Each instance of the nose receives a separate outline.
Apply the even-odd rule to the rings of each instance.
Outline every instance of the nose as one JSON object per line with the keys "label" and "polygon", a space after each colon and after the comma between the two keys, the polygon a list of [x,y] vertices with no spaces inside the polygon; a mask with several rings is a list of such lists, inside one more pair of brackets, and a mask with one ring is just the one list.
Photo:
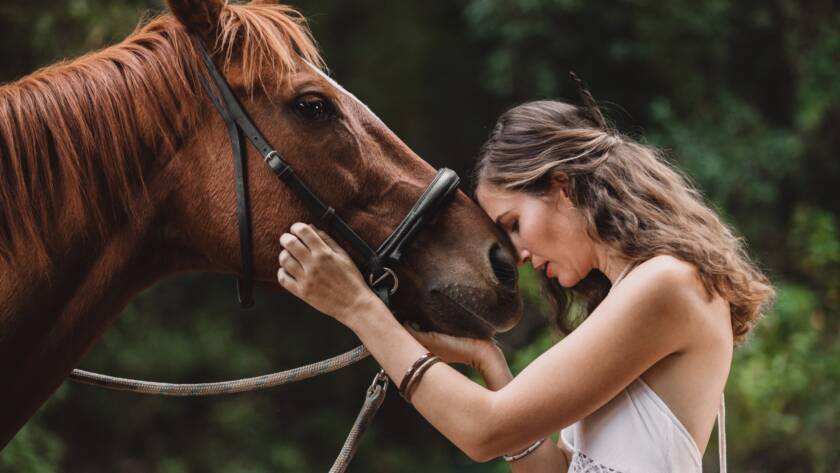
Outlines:
{"label": "nose", "polygon": [[519,251],[519,259],[518,264],[523,264],[531,259],[531,255],[532,256],[528,250],[523,249]]}
{"label": "nose", "polygon": [[516,262],[512,253],[508,250],[497,243],[491,246],[489,253],[489,258],[492,270],[498,281],[504,288],[512,291],[516,289],[517,279],[518,275],[516,266]]}
{"label": "nose", "polygon": [[547,260],[538,256],[531,256],[530,260],[531,264],[531,266],[535,269],[542,267],[547,261]]}

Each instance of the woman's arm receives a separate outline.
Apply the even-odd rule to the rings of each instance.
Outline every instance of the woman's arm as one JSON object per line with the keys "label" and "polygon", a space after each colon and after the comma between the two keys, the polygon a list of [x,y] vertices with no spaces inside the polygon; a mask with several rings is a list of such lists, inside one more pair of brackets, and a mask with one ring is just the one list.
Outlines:
{"label": "woman's arm", "polygon": [[[539,446],[535,451],[520,459],[508,463],[512,473],[567,473],[569,465],[569,458],[560,444],[562,439],[556,444],[549,439]],[[488,354],[480,355],[480,361],[476,366],[485,381],[486,387],[492,391],[497,391],[507,385],[513,378],[508,365],[501,350],[496,349],[494,357],[494,350],[489,350]],[[425,336],[419,339],[425,344]]]}
{"label": "woman's arm", "polygon": [[[486,461],[481,447],[482,437],[479,433],[486,427],[485,421],[493,409],[493,392],[475,383],[445,363],[437,363],[427,370],[412,393],[412,403],[424,417],[452,442],[474,460]],[[342,321],[354,332],[377,360],[395,384],[399,384],[408,368],[428,350],[404,329],[380,300],[374,296],[364,298],[353,305],[352,313]],[[502,378],[490,376],[494,383],[503,383]]]}
{"label": "woman's arm", "polygon": [[[639,266],[575,331],[538,358],[513,380],[496,392],[483,388],[444,363],[434,364],[424,375],[413,392],[412,400],[417,410],[446,437],[473,459],[481,461],[516,452],[587,415],[606,403],[657,361],[685,347],[696,313],[694,302],[683,288],[688,286],[686,275],[674,266],[651,260]],[[280,241],[286,249],[280,258],[282,266],[277,279],[285,288],[323,312],[336,318],[354,331],[393,380],[398,384],[409,366],[427,350],[394,319],[386,306],[369,290],[350,259],[337,244],[324,235],[322,240],[308,225],[292,226],[298,238],[285,233]]]}
{"label": "woman's arm", "polygon": [[[509,383],[513,378],[503,352],[492,340],[458,337],[435,332],[419,332],[406,325],[405,328],[425,347],[446,362],[465,364],[477,369],[484,380],[486,388],[492,391],[498,391]],[[556,444],[550,441],[544,441],[536,449],[518,460],[507,463],[513,473],[535,473],[544,472],[559,473],[567,471],[570,455],[562,447],[560,441]],[[508,452],[512,454],[519,452]]]}

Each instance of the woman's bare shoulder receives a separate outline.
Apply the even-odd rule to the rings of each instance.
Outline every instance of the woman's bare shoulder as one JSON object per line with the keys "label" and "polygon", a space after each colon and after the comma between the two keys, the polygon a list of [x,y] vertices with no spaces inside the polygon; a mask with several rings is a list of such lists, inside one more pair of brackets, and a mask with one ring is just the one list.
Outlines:
{"label": "woman's bare shoulder", "polygon": [[704,288],[697,265],[670,255],[658,255],[641,263],[633,272],[638,272],[640,277],[649,282],[668,285],[669,290],[681,289],[682,294],[688,296],[692,295],[699,296],[705,293]]}
{"label": "woman's bare shoulder", "polygon": [[671,276],[687,278],[698,275],[697,267],[691,263],[668,254],[664,254],[655,256],[641,263],[637,268],[638,269],[650,274],[654,273],[660,273],[664,272]]}
{"label": "woman's bare shoulder", "polygon": [[659,255],[639,264],[640,276],[653,283],[663,285],[663,290],[674,291],[681,303],[675,309],[680,311],[678,316],[686,321],[685,329],[692,331],[700,329],[716,338],[731,339],[731,322],[728,302],[723,299],[717,294],[709,295],[701,278],[698,267],[694,264],[671,255]]}

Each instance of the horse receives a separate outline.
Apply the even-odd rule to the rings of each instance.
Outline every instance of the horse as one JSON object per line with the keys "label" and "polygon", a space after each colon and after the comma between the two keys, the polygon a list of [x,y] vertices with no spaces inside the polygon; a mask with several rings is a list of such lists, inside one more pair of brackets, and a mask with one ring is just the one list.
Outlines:
{"label": "horse", "polygon": [[[168,11],[144,22],[122,42],[73,60],[53,64],[0,88],[0,321],[0,383],[4,388],[0,417],[1,449],[59,386],[134,295],[167,276],[192,270],[242,276],[233,171],[227,129],[202,86],[209,80],[198,46],[204,45],[254,122],[307,183],[368,242],[381,242],[403,218],[436,172],[400,140],[370,109],[330,78],[304,17],[294,9],[267,0],[235,5],[220,0],[167,0]],[[398,271],[401,283],[391,302],[394,313],[432,329],[458,335],[486,337],[514,326],[522,316],[513,250],[507,238],[474,202],[459,190],[443,210],[412,242]],[[280,290],[275,280],[280,234],[296,221],[316,221],[299,199],[275,178],[252,146],[247,145],[245,172],[251,206],[255,281]]]}

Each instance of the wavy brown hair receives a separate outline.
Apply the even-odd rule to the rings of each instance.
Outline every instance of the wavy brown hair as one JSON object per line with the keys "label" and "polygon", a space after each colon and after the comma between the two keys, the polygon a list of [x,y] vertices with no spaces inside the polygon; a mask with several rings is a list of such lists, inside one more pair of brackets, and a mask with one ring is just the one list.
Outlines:
{"label": "wavy brown hair", "polygon": [[[696,265],[709,298],[716,292],[729,302],[735,347],[745,342],[748,334],[775,298],[775,291],[770,282],[748,256],[743,238],[737,236],[704,201],[701,194],[688,177],[667,161],[661,151],[617,132],[606,124],[596,106],[580,107],[557,101],[535,101],[514,107],[502,115],[481,151],[475,171],[474,182],[490,184],[501,189],[540,196],[548,192],[553,177],[566,177],[569,198],[585,217],[589,237],[610,247],[629,260],[632,268],[654,256],[667,254]],[[543,288],[552,304],[558,328],[566,335],[601,303],[610,288],[610,281],[599,271],[593,271],[574,287],[566,288],[541,274]]]}

